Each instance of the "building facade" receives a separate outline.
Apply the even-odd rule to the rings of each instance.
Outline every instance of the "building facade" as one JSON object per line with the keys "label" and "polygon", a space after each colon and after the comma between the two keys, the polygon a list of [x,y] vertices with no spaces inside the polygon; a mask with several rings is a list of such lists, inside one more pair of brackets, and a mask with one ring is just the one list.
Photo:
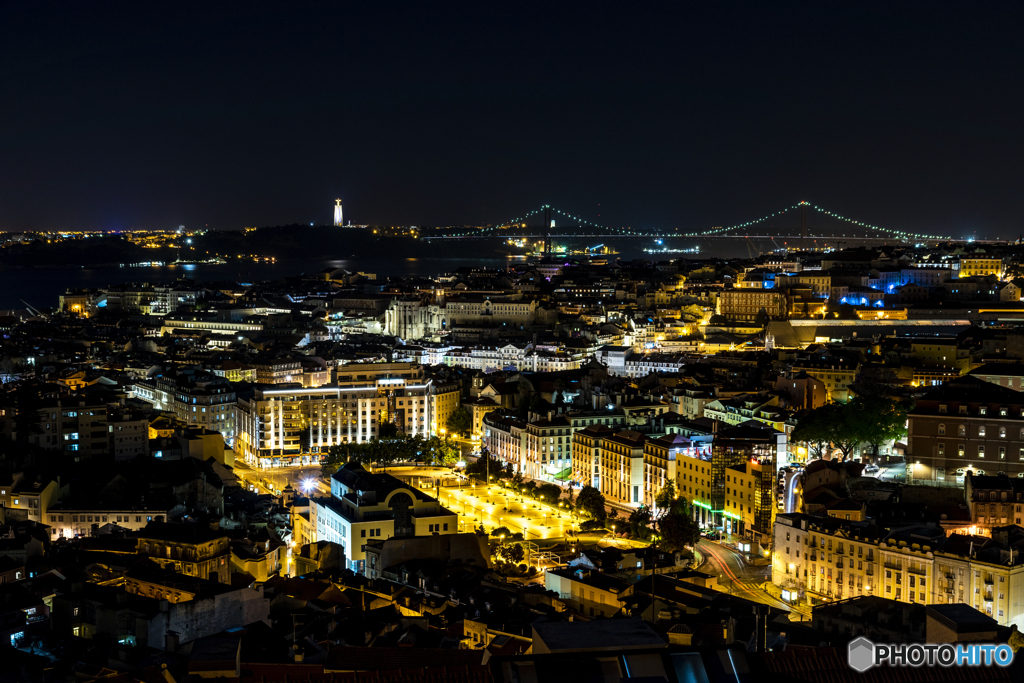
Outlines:
{"label": "building facade", "polygon": [[386,539],[394,537],[428,536],[434,534],[454,534],[458,532],[459,521],[457,513],[444,508],[439,501],[385,473],[370,473],[357,463],[347,463],[332,476],[330,498],[311,499],[310,511],[311,523],[316,530],[317,541],[328,541],[343,546],[348,568],[372,578],[379,578],[382,567],[365,567],[367,539]]}
{"label": "building facade", "polygon": [[961,534],[948,535],[939,527],[901,525],[890,529],[883,529],[869,523],[791,513],[777,515],[774,527],[774,551],[772,565],[772,582],[795,596],[804,596],[812,602],[841,599],[862,595],[875,595],[910,604],[967,604],[995,619],[1004,626],[1020,623],[1024,616],[1024,530],[1014,524],[994,529],[991,538]]}
{"label": "building facade", "polygon": [[239,400],[236,415],[238,430],[235,451],[250,464],[259,467],[273,467],[294,464],[309,464],[317,461],[320,452],[334,445],[369,441],[377,437],[381,423],[394,424],[401,433],[427,437],[438,420],[433,417],[436,406],[447,401],[455,385],[445,385],[436,393],[431,392],[432,381],[425,379],[423,367],[408,363],[368,363],[342,366],[337,369],[337,384],[313,388],[289,387],[256,389],[251,397]]}
{"label": "building facade", "polygon": [[964,376],[930,390],[919,398],[908,419],[907,454],[907,475],[913,479],[962,482],[968,471],[979,475],[1004,473],[1012,479],[1024,474],[1024,393],[970,376]]}

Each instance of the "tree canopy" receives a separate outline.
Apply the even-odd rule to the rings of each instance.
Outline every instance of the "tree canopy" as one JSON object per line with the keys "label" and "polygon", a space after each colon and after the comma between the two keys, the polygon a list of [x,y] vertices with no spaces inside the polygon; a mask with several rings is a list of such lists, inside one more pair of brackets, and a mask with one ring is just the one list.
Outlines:
{"label": "tree canopy", "polygon": [[472,430],[472,418],[468,410],[461,406],[450,414],[446,422],[446,428],[450,434],[466,434]]}
{"label": "tree canopy", "polygon": [[812,457],[821,458],[832,448],[840,451],[842,460],[849,459],[860,444],[869,443],[875,446],[888,441],[902,438],[906,431],[907,407],[899,401],[877,395],[858,397],[846,404],[831,403],[812,411],[802,418],[792,433],[792,441],[807,443]]}
{"label": "tree canopy", "polygon": [[457,461],[459,454],[458,449],[448,441],[435,436],[427,438],[419,435],[401,434],[393,438],[375,438],[367,442],[359,443],[340,444],[329,447],[322,460],[323,473],[330,474],[347,462],[352,461],[368,464],[390,465],[395,463],[417,461],[435,465],[449,466]]}
{"label": "tree canopy", "polygon": [[578,495],[576,501],[577,508],[592,519],[602,521],[607,517],[605,506],[605,498],[597,489],[588,485],[583,486]]}

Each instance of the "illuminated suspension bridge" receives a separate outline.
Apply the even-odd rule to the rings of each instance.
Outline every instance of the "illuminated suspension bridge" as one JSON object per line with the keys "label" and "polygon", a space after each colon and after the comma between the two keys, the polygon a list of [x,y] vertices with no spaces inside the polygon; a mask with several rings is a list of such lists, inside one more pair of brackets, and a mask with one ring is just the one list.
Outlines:
{"label": "illuminated suspension bridge", "polygon": [[547,205],[543,205],[517,218],[487,227],[470,229],[459,229],[448,234],[429,236],[424,239],[465,239],[497,236],[542,239],[549,243],[551,237],[605,237],[708,238],[712,237],[762,239],[808,239],[935,242],[953,240],[948,236],[921,233],[885,227],[851,218],[807,202],[802,201],[756,219],[725,227],[713,227],[705,230],[687,231],[676,229],[643,229],[602,225]]}

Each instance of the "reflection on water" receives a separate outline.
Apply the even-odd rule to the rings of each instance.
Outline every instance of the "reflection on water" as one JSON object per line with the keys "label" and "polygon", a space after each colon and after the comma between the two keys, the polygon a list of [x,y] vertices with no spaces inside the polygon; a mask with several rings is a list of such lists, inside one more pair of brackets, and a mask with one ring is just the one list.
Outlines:
{"label": "reflection on water", "polygon": [[[249,283],[262,280],[270,280],[339,268],[373,274],[381,278],[392,276],[413,277],[428,277],[450,272],[461,266],[480,268],[502,268],[523,263],[524,256],[511,254],[484,258],[456,256],[445,257],[369,258],[264,262],[238,261],[225,264],[182,264],[178,265],[100,268],[64,268],[13,270],[0,271],[0,309],[23,308],[22,299],[39,308],[57,307],[60,295],[70,288],[93,288],[116,284],[141,283],[167,284],[184,277],[201,282],[224,281]],[[768,243],[747,246],[755,240],[712,239],[700,239],[701,258],[734,258],[747,256],[754,251],[768,251],[779,246]],[[615,244],[620,260],[653,258],[641,250],[653,242],[646,238],[618,238]],[[493,245],[481,239],[477,253],[495,254],[502,241],[497,239]],[[671,246],[692,246],[693,239],[666,239],[665,244]]]}

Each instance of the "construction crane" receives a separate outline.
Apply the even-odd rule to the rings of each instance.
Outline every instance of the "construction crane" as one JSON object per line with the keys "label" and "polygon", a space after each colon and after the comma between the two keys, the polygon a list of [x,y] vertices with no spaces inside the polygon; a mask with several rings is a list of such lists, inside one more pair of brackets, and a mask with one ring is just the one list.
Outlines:
{"label": "construction crane", "polygon": [[24,300],[19,300],[26,306],[27,310],[35,316],[43,319],[49,321],[49,315],[41,312],[36,309]]}

